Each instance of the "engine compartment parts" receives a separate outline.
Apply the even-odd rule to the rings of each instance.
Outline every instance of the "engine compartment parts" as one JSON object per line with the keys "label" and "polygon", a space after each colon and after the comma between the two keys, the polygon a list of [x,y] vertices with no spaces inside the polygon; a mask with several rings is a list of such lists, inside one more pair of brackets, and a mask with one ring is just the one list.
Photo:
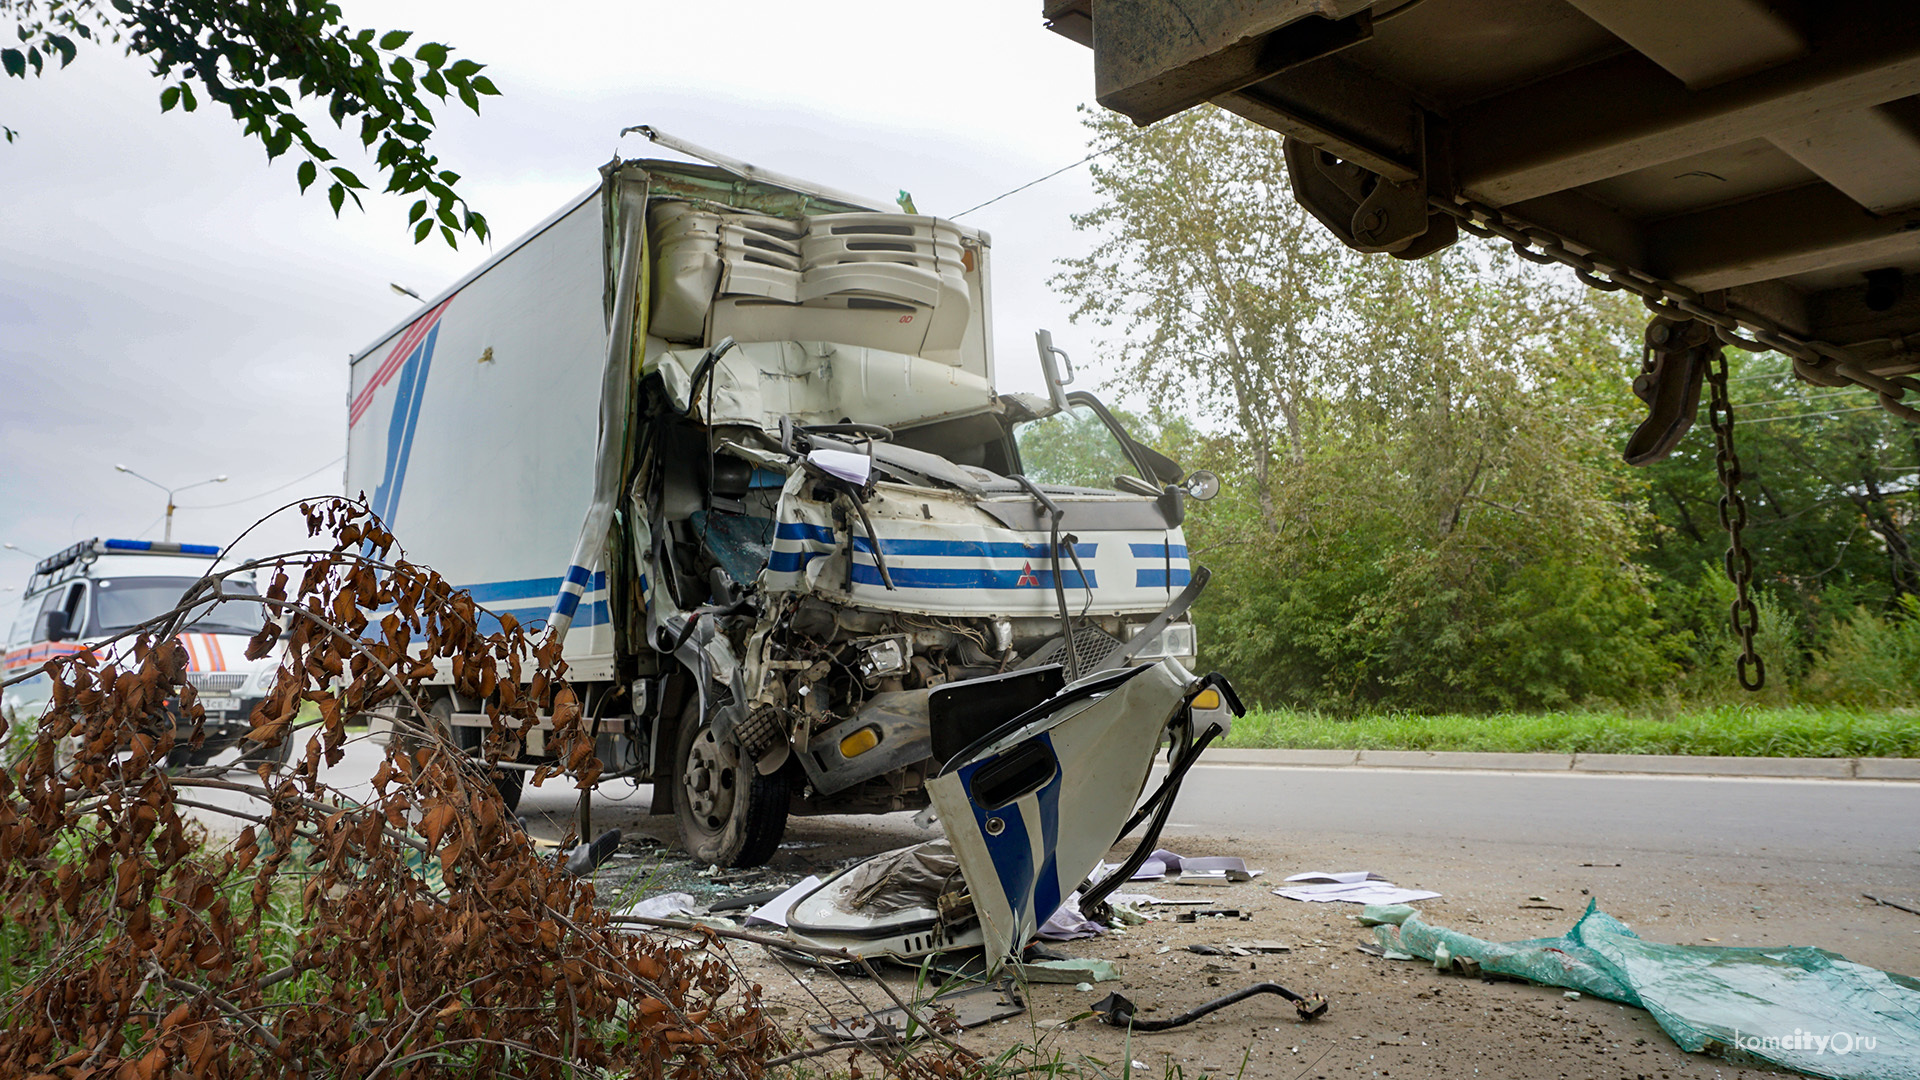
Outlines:
{"label": "engine compartment parts", "polygon": [[1220,1009],[1258,995],[1273,994],[1292,1002],[1301,1021],[1310,1022],[1325,1014],[1329,1006],[1327,999],[1318,993],[1300,995],[1276,983],[1257,983],[1196,1007],[1177,1016],[1161,1020],[1139,1019],[1137,1006],[1129,999],[1117,993],[1110,994],[1092,1006],[1095,1015],[1102,1023],[1141,1032],[1158,1032],[1181,1027]]}

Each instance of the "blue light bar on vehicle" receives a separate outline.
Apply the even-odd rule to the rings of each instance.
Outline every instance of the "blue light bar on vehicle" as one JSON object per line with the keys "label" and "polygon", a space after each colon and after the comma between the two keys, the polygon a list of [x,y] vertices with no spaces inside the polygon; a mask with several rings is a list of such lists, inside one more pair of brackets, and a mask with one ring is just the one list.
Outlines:
{"label": "blue light bar on vehicle", "polygon": [[35,576],[53,573],[87,556],[107,553],[204,556],[219,556],[222,550],[221,546],[211,545],[119,539],[95,539],[77,543],[37,563],[35,570]]}
{"label": "blue light bar on vehicle", "polygon": [[215,545],[208,545],[116,539],[99,540],[100,552],[141,552],[155,554],[174,554],[218,556],[222,549]]}

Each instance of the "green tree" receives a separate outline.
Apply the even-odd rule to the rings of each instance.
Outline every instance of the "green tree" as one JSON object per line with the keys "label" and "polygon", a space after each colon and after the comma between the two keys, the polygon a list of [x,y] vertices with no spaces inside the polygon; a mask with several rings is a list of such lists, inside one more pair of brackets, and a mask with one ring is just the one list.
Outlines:
{"label": "green tree", "polygon": [[1112,353],[1121,366],[1123,383],[1163,411],[1215,418],[1238,436],[1263,522],[1272,530],[1276,460],[1300,462],[1308,450],[1325,307],[1336,299],[1331,269],[1343,251],[1290,197],[1278,136],[1210,106],[1178,115],[1141,134],[1116,113],[1087,112],[1091,146],[1107,154],[1091,171],[1101,205],[1072,219],[1076,227],[1100,235],[1099,245],[1085,258],[1064,260],[1055,284],[1076,304],[1074,318],[1121,331]]}
{"label": "green tree", "polygon": [[[1776,354],[1731,354],[1736,446],[1743,475],[1741,490],[1749,511],[1743,539],[1755,562],[1756,580],[1771,599],[1767,618],[1793,625],[1762,628],[1773,648],[1761,650],[1771,679],[1787,685],[1838,628],[1855,623],[1854,610],[1864,607],[1869,618],[1907,618],[1901,599],[1920,594],[1920,565],[1914,550],[1915,494],[1920,488],[1920,430],[1880,410],[1861,393],[1808,385],[1793,378],[1790,363]],[[1659,578],[1662,619],[1694,636],[1701,666],[1721,666],[1730,596],[1701,586],[1701,578],[1724,578],[1723,559],[1728,541],[1717,510],[1722,491],[1714,464],[1715,446],[1703,415],[1671,457],[1648,468],[1648,505],[1653,517],[1643,561]]]}
{"label": "green tree", "polygon": [[1069,262],[1056,283],[1078,303],[1078,316],[1121,331],[1122,385],[1146,393],[1160,410],[1162,448],[1190,467],[1210,467],[1229,482],[1222,498],[1188,516],[1190,548],[1217,576],[1197,611],[1204,651],[1258,700],[1337,709],[1514,707],[1640,695],[1673,673],[1673,642],[1655,620],[1650,593],[1632,559],[1640,539],[1639,480],[1620,465],[1613,442],[1638,321],[1625,305],[1466,245],[1420,263],[1364,258],[1338,248],[1292,204],[1276,138],[1215,110],[1196,110],[1127,143],[1113,120],[1090,119],[1095,144],[1115,147],[1096,180],[1103,204],[1075,221],[1102,238],[1090,257]]}
{"label": "green tree", "polygon": [[1317,445],[1281,487],[1280,529],[1270,543],[1246,545],[1223,579],[1238,586],[1222,603],[1216,639],[1230,670],[1249,672],[1260,698],[1326,708],[1510,708],[1640,696],[1672,674],[1673,642],[1656,621],[1644,578],[1632,561],[1639,542],[1638,480],[1617,461],[1604,376],[1620,365],[1624,327],[1618,307],[1472,248],[1414,263],[1358,258],[1343,261],[1344,304],[1331,316],[1347,329],[1327,358],[1328,379],[1318,411],[1326,420]]}
{"label": "green tree", "polygon": [[[17,79],[43,75],[54,61],[65,69],[86,46],[122,46],[127,54],[147,60],[163,86],[158,97],[161,111],[198,109],[200,95],[227,108],[246,134],[260,142],[270,161],[296,149],[302,158],[295,175],[302,193],[321,180],[336,217],[349,198],[358,206],[366,186],[317,136],[296,108],[301,103],[323,104],[330,123],[346,132],[351,121],[361,145],[371,152],[391,194],[418,195],[408,218],[416,244],[437,230],[450,246],[464,233],[485,241],[488,222],[455,191],[460,175],[443,167],[427,146],[436,122],[428,97],[442,103],[452,99],[478,114],[481,97],[499,93],[476,61],[452,58],[451,46],[430,41],[407,50],[412,32],[348,28],[337,4],[315,0],[0,0],[0,16],[13,19],[18,45],[0,49],[0,68]],[[9,143],[20,135],[11,127],[0,130]]]}

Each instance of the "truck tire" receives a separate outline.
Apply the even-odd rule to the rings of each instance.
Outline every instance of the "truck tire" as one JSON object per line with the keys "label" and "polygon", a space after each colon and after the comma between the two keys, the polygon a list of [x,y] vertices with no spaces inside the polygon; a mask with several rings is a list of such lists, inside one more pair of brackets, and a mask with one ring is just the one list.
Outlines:
{"label": "truck tire", "polygon": [[738,746],[718,741],[707,718],[701,715],[698,694],[692,696],[680,719],[675,759],[677,789],[674,793],[674,805],[683,847],[701,862],[728,867],[748,867],[764,864],[773,856],[784,833],[791,795],[789,775],[785,768],[763,777],[750,765],[740,765]]}
{"label": "truck tire", "polygon": [[[447,734],[454,745],[476,759],[480,758],[488,731],[482,728],[453,725],[451,719],[453,708],[451,698],[443,695],[435,697],[428,710],[432,721],[442,732]],[[517,769],[499,768],[491,770],[494,786],[509,811],[516,810],[522,795],[524,772]]]}

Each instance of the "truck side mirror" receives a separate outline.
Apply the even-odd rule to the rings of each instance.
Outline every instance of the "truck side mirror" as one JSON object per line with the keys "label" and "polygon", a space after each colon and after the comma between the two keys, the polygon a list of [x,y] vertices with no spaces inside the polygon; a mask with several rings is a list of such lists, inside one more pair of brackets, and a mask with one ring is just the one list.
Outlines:
{"label": "truck side mirror", "polygon": [[45,630],[46,640],[50,642],[57,642],[72,639],[75,635],[70,630],[67,619],[67,614],[63,611],[48,612],[45,618]]}
{"label": "truck side mirror", "polygon": [[1055,412],[1065,412],[1068,408],[1064,387],[1076,379],[1071,360],[1065,351],[1054,346],[1049,330],[1036,330],[1036,338],[1044,380]]}
{"label": "truck side mirror", "polygon": [[1221,481],[1214,473],[1204,470],[1197,470],[1186,478],[1183,486],[1190,497],[1200,501],[1210,500],[1218,494],[1221,488]]}

